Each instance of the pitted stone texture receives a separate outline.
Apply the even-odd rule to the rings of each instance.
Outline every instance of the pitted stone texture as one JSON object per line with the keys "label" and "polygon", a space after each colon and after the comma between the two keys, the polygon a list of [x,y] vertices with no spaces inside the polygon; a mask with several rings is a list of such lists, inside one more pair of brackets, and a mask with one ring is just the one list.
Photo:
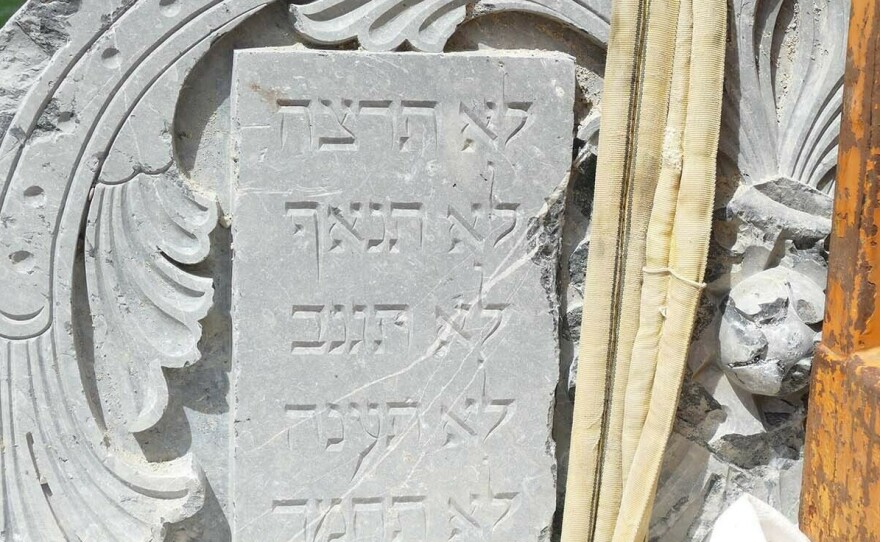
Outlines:
{"label": "pitted stone texture", "polygon": [[233,85],[235,141],[233,215],[233,330],[236,373],[233,530],[242,540],[310,540],[309,536],[347,536],[354,540],[448,540],[453,534],[469,540],[548,540],[555,500],[551,409],[559,372],[555,276],[559,202],[570,170],[575,65],[567,55],[531,53],[433,55],[312,52],[272,49],[237,52]]}

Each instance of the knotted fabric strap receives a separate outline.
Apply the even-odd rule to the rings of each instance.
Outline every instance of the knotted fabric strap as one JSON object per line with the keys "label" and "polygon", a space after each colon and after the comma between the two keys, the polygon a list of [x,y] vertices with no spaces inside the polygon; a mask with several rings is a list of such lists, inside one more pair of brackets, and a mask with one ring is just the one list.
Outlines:
{"label": "knotted fabric strap", "polygon": [[642,272],[647,275],[668,275],[685,284],[689,285],[698,290],[703,290],[706,286],[706,282],[697,282],[687,278],[673,269],[667,267],[661,268],[652,268],[644,267]]}

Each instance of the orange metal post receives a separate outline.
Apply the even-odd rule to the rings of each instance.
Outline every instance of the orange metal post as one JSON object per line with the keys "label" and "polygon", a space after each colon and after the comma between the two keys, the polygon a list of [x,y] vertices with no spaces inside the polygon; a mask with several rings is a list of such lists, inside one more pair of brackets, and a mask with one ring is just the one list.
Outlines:
{"label": "orange metal post", "polygon": [[807,428],[805,467],[800,515],[801,527],[813,542],[851,541],[880,542],[880,304],[880,157],[880,3],[872,0],[853,0],[849,35],[833,231],[830,246],[828,293],[823,339],[814,361]]}

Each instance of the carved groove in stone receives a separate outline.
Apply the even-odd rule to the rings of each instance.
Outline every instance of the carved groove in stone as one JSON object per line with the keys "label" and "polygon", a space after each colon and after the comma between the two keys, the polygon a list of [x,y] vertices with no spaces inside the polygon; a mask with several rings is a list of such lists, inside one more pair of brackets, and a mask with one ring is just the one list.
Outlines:
{"label": "carved groove in stone", "polygon": [[1,516],[3,531],[12,540],[35,542],[66,540],[98,540],[112,542],[163,540],[165,524],[185,518],[201,507],[204,496],[200,472],[188,458],[166,463],[159,469],[145,462],[135,463],[108,450],[102,443],[97,429],[77,406],[79,389],[71,389],[65,373],[71,370],[70,362],[56,348],[53,333],[23,341],[0,340],[0,402],[2,406],[2,435],[4,444],[1,451],[4,512]]}

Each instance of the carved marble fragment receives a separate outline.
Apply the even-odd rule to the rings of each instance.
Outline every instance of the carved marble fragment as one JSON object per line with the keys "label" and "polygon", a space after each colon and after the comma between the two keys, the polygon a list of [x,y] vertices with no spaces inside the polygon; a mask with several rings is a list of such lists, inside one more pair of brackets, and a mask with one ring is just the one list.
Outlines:
{"label": "carved marble fragment", "polygon": [[[0,470],[0,538],[31,541],[83,540],[225,542],[254,525],[327,516],[323,534],[374,528],[381,515],[384,536],[408,541],[424,516],[441,539],[482,540],[489,534],[477,528],[511,505],[498,530],[547,528],[553,503],[551,465],[549,426],[553,424],[564,479],[568,389],[557,389],[555,419],[549,414],[554,367],[534,361],[559,355],[564,377],[576,351],[580,321],[591,313],[579,290],[588,253],[594,155],[611,0],[497,0],[467,4],[454,0],[321,0],[305,5],[266,0],[31,1],[0,32]],[[731,1],[731,33],[710,288],[691,352],[692,378],[687,380],[652,523],[652,540],[700,539],[724,505],[746,490],[791,514],[796,506],[803,406],[797,395],[766,398],[742,391],[782,392],[802,386],[808,330],[819,331],[811,311],[819,310],[822,286],[841,97],[842,47],[848,3],[842,0]],[[283,71],[263,63],[291,50],[240,55],[239,68],[255,70],[257,88],[239,87],[237,93],[267,107],[255,122],[280,123],[258,138],[259,128],[243,130],[236,171],[231,171],[231,116],[233,51],[296,44],[296,48],[358,48],[366,64],[339,70]],[[530,118],[531,107],[560,107],[573,97],[552,95],[553,54],[426,57],[416,52],[506,49],[562,50],[577,56],[575,117]],[[775,366],[797,368],[745,377],[735,348],[762,339],[778,323],[765,313],[788,296],[779,328],[805,339]],[[259,349],[231,351],[232,249],[237,262],[236,288],[265,296],[236,298],[238,346],[261,337]],[[403,473],[408,461],[419,466],[394,495],[365,490]],[[433,486],[447,501],[420,500],[435,473],[452,474],[461,485]],[[563,198],[573,133],[577,134],[576,183]],[[304,483],[321,470],[335,486],[322,494]],[[748,330],[729,326],[741,309],[761,320]],[[520,65],[503,83],[491,63],[500,59]],[[374,96],[375,79],[393,72],[399,85]],[[456,170],[438,152],[446,146],[465,157]],[[462,90],[460,80],[480,73],[493,82]],[[248,505],[260,479],[278,489]],[[750,311],[740,299],[769,294],[770,303]],[[378,382],[382,361],[402,369],[412,368]],[[341,490],[358,470],[364,479],[351,494]],[[312,377],[313,389],[290,383],[290,374]],[[558,144],[543,135],[568,122]],[[444,139],[437,135],[464,119],[469,123]],[[499,275],[499,254],[518,264]],[[525,110],[524,88],[541,97]],[[301,95],[271,92],[296,83]],[[557,255],[566,272],[555,289]],[[406,347],[412,355],[394,358],[386,352]],[[233,473],[236,460],[256,474]],[[364,295],[355,295],[350,277],[360,280]],[[289,81],[266,86],[268,73]],[[379,262],[412,261],[409,273],[394,264]],[[277,500],[277,513],[255,519]],[[397,51],[385,63],[374,51]],[[358,361],[344,372],[336,370],[348,358]],[[292,249],[314,255],[293,261]],[[511,483],[509,465],[523,476]]]}

